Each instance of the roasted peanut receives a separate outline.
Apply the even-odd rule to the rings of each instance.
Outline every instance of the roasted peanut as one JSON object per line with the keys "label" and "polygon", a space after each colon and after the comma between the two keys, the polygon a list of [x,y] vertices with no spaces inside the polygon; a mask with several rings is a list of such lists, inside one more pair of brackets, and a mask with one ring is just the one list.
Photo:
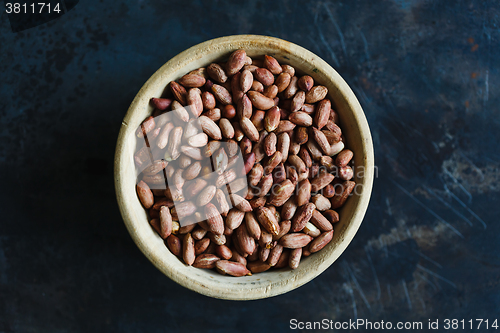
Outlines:
{"label": "roasted peanut", "polygon": [[333,224],[339,222],[339,215],[334,209],[341,208],[354,190],[353,152],[345,148],[346,143],[326,87],[318,84],[308,75],[297,76],[294,68],[289,65],[281,65],[276,58],[267,55],[253,59],[247,56],[244,49],[233,51],[226,63],[212,63],[188,73],[168,85],[172,98],[152,98],[150,102],[155,108],[153,115],[146,118],[136,131],[137,138],[146,142],[138,145],[134,160],[140,174],[136,189],[139,200],[149,212],[150,223],[172,253],[197,268],[215,269],[222,274],[242,276],[287,266],[297,270],[301,259],[324,248],[333,239]]}

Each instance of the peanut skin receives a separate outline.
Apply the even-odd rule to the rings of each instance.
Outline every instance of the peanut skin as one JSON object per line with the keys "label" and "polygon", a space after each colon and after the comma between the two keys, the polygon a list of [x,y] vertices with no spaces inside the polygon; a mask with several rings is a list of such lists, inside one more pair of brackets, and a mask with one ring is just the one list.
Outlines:
{"label": "peanut skin", "polygon": [[299,269],[301,259],[324,249],[333,239],[335,223],[340,222],[339,210],[351,196],[356,194],[354,152],[345,148],[349,146],[341,129],[335,101],[330,99],[328,88],[315,81],[315,73],[296,72],[293,65],[279,63],[280,56],[263,55],[249,58],[244,49],[239,49],[215,62],[194,70],[169,83],[165,92],[168,98],[152,97],[149,104],[155,108],[153,115],[147,117],[134,132],[140,142],[133,157],[140,179],[136,186],[137,197],[144,208],[148,210],[151,228],[161,236],[169,250],[186,264],[198,268],[211,269],[225,275],[240,277],[276,269]]}

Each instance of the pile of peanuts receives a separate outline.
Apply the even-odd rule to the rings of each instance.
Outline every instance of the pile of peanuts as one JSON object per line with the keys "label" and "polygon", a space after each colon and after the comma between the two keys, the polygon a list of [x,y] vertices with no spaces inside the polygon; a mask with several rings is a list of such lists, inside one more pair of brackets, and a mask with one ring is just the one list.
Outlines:
{"label": "pile of peanuts", "polygon": [[[334,111],[325,86],[315,84],[314,79],[308,75],[298,76],[292,66],[279,63],[274,57],[265,55],[263,59],[250,58],[244,50],[235,50],[225,63],[212,63],[205,68],[199,68],[170,83],[166,98],[152,98],[151,103],[155,108],[153,115],[145,119],[136,132],[139,139],[134,159],[139,172],[136,190],[142,205],[149,210],[150,224],[164,240],[169,250],[187,264],[198,268],[215,269],[220,273],[235,276],[243,276],[283,267],[298,268],[301,258],[321,250],[332,240],[335,225],[339,220],[338,209],[343,206],[355,187],[353,167],[353,152],[344,148],[344,139],[339,124],[338,114]],[[179,225],[181,215],[192,219],[192,223]],[[195,211],[198,207],[203,207],[205,216]],[[237,166],[238,156],[243,165]]]}

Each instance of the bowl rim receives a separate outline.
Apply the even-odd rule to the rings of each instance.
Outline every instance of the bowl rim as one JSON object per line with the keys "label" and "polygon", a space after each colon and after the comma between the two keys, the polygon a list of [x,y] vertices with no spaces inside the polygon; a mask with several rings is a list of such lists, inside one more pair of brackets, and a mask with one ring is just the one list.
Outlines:
{"label": "bowl rim", "polygon": [[[372,138],[366,117],[359,102],[351,89],[340,75],[326,62],[310,51],[296,44],[274,37],[255,35],[232,35],[209,40],[190,47],[172,58],[158,69],[146,82],[141,88],[130,105],[120,127],[115,153],[114,166],[114,179],[116,195],[119,208],[126,227],[134,242],[144,255],[163,273],[178,284],[204,295],[216,298],[234,300],[251,300],[265,298],[282,294],[288,292],[305,284],[315,278],[330,266],[343,253],[354,237],[362,222],[368,206],[372,190],[374,174],[374,154]],[[153,250],[140,236],[128,208],[124,203],[124,198],[129,190],[124,188],[122,180],[122,173],[127,162],[123,157],[124,142],[129,120],[141,101],[141,97],[155,81],[161,80],[164,72],[171,67],[179,68],[193,61],[193,54],[196,59],[204,55],[208,55],[212,48],[223,45],[230,46],[248,43],[256,43],[256,40],[269,46],[284,47],[289,53],[300,54],[301,58],[318,68],[328,76],[332,78],[338,88],[338,92],[347,102],[359,128],[360,139],[364,155],[364,166],[367,171],[364,176],[363,193],[359,196],[359,200],[349,223],[346,228],[343,239],[329,255],[326,259],[321,262],[315,270],[310,271],[298,281],[294,281],[293,285],[287,285],[271,290],[260,288],[254,292],[248,292],[244,294],[236,294],[226,293],[211,289],[199,282],[181,274],[168,270],[160,263]]]}

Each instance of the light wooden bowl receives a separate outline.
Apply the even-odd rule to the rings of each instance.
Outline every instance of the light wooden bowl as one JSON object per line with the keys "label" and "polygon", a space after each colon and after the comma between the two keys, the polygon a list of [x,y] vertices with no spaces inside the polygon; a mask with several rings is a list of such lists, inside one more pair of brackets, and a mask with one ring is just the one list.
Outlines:
{"label": "light wooden bowl", "polygon": [[[371,134],[363,111],[353,92],[337,72],[327,63],[311,52],[295,44],[273,37],[250,35],[238,35],[213,39],[192,47],[174,57],[159,69],[143,86],[133,101],[122,123],[117,143],[114,168],[115,185],[118,204],[126,226],[134,241],[147,258],[161,271],[171,279],[187,288],[208,296],[222,299],[247,300],[266,298],[288,292],[310,281],[324,271],[341,255],[353,238],[361,224],[369,202],[372,188],[374,164],[374,157]],[[270,55],[276,58],[281,64],[290,64],[301,72],[310,74],[316,82],[327,87],[333,106],[340,116],[341,125],[348,147],[353,151],[356,168],[363,167],[365,171],[361,178],[355,177],[356,184],[362,187],[359,195],[351,196],[340,212],[340,222],[336,224],[333,240],[321,251],[303,259],[298,269],[292,270],[287,268],[238,278],[221,275],[213,271],[194,268],[186,265],[169,251],[162,240],[148,223],[146,212],[139,201],[135,190],[136,178],[133,156],[136,144],[135,130],[145,118],[151,114],[153,110],[149,102],[151,97],[161,97],[168,83],[197,68],[206,66],[212,62],[225,60],[236,49],[245,49],[249,56]]]}

